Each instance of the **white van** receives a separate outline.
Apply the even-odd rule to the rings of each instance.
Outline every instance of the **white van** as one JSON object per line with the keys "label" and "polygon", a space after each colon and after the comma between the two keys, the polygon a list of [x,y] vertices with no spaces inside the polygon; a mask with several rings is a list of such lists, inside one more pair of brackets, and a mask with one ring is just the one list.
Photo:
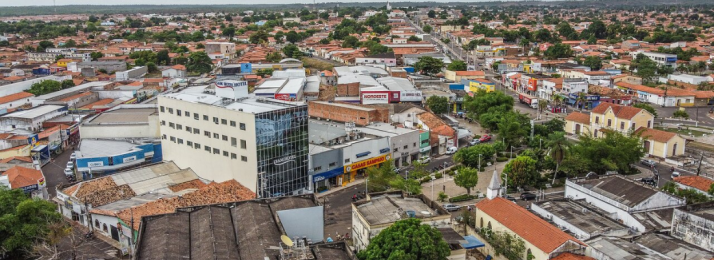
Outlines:
{"label": "white van", "polygon": [[447,147],[446,152],[447,155],[450,155],[456,153],[458,149],[456,148],[458,147],[453,147],[454,146],[450,147]]}

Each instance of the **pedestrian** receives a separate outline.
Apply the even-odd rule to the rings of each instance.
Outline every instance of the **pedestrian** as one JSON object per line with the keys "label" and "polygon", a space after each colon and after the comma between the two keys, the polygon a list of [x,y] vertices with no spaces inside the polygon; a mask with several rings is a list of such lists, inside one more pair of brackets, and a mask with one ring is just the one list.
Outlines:
{"label": "pedestrian", "polygon": [[443,185],[443,190],[445,193],[445,185]]}

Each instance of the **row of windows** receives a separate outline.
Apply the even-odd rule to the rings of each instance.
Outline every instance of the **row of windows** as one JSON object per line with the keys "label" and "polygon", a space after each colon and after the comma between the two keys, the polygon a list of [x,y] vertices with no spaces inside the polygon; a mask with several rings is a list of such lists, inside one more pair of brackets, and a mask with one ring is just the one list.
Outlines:
{"label": "row of windows", "polygon": [[[217,117],[213,117],[212,120],[215,124],[229,125],[233,127],[239,126],[240,130],[246,130],[246,123],[238,123],[232,120],[230,121],[226,119],[220,119]],[[187,117],[191,117],[191,112],[187,111],[183,111],[179,109],[176,109],[176,115],[181,116],[183,115]],[[158,109],[163,113],[167,111],[170,114],[174,114],[174,109],[162,106]],[[193,113],[193,118],[198,121],[200,117],[198,113]],[[209,121],[209,115],[203,115],[202,117],[204,121]]]}
{"label": "row of windows", "polygon": [[[322,170],[322,166],[317,166],[319,167],[315,167],[314,170],[316,172]],[[336,162],[332,162],[331,164],[330,162],[328,168],[331,168],[335,166],[336,164]]]}
{"label": "row of windows", "polygon": [[[221,154],[221,151],[221,150],[217,148],[213,148],[207,145],[204,145],[204,150],[210,153],[217,154]],[[201,144],[186,140],[186,145],[195,149],[201,149]],[[235,153],[230,153],[226,150],[222,151],[222,155],[225,157],[229,157],[232,159],[237,159],[237,154]],[[172,143],[173,142],[180,144],[184,144],[184,140],[180,138],[177,138],[173,136],[170,136],[169,139]],[[247,162],[247,157],[245,156],[241,156],[241,161]],[[162,139],[166,139],[166,135],[163,135]],[[243,139],[242,142],[244,142]]]}
{"label": "row of windows", "polygon": [[[397,147],[396,146],[393,150],[395,151],[393,152],[396,152],[400,149]],[[408,149],[408,145],[404,145],[403,148],[404,149]],[[415,141],[413,144],[413,147],[416,147],[417,143]]]}
{"label": "row of windows", "polygon": [[[225,141],[229,141],[229,137],[226,135],[221,135],[217,133],[212,133],[208,131],[204,131],[204,136],[211,138],[218,139]],[[197,128],[193,128],[186,125],[185,129],[187,132],[195,134],[200,134],[201,130]],[[180,124],[175,124],[169,121],[169,127],[174,128],[172,129],[182,130],[184,127]],[[238,139],[234,137],[230,137],[231,146],[236,147],[238,146]],[[246,140],[240,139],[240,149],[247,149],[247,144]],[[165,121],[161,120],[161,125],[165,125]]]}

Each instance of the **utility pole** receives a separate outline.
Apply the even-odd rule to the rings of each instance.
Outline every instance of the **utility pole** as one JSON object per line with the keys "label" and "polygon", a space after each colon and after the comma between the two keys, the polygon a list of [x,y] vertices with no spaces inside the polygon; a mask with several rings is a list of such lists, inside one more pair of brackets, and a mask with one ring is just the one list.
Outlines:
{"label": "utility pole", "polygon": [[703,151],[700,156],[699,164],[697,170],[697,174],[695,175],[700,176],[701,171],[701,167],[703,159],[704,153],[703,155]]}

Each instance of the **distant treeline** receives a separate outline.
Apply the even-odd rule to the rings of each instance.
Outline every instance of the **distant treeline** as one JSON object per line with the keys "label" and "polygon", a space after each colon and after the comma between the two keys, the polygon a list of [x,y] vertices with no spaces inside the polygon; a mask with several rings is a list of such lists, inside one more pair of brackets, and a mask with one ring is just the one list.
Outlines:
{"label": "distant treeline", "polygon": [[[304,8],[332,9],[336,7],[380,7],[385,6],[385,2],[341,3],[337,2],[312,4],[269,4],[247,5],[110,5],[80,5],[42,6],[0,7],[0,17],[35,15],[62,14],[133,14],[140,13],[144,14],[155,13],[199,13],[210,12],[239,13],[246,10],[260,11],[265,10],[292,10]],[[641,9],[656,8],[661,5],[687,7],[697,7],[712,8],[714,2],[710,0],[678,0],[675,5],[671,0],[583,0],[561,1],[539,1],[525,0],[523,1],[486,1],[452,2],[394,2],[389,4],[396,8],[405,7],[417,8],[426,7],[454,7],[477,6],[491,7],[502,6],[517,6],[522,8],[540,6],[551,6],[557,8],[595,7],[601,9],[614,8]]]}

